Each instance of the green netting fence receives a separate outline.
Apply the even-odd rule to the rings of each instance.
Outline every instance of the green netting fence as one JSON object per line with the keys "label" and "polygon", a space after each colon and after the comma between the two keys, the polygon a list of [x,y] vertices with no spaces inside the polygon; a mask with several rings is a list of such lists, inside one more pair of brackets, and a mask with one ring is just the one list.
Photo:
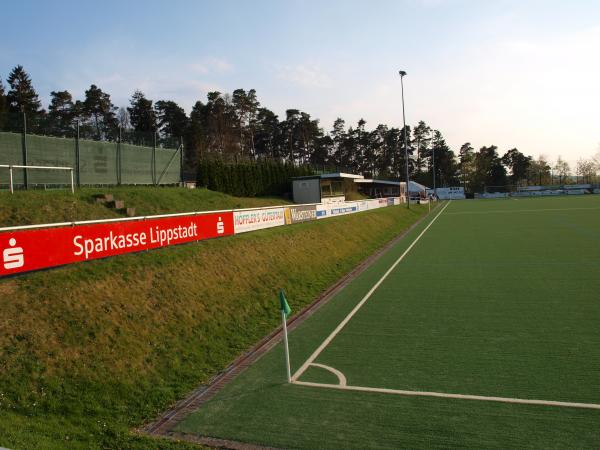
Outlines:
{"label": "green netting fence", "polygon": [[[24,165],[73,167],[77,185],[158,184],[178,184],[181,179],[181,149],[171,149],[147,147],[115,142],[109,142],[30,135],[8,132],[0,132],[0,165]],[[70,184],[70,171],[28,169],[27,174],[27,185],[51,187]],[[25,186],[25,169],[13,169],[13,178],[15,187]],[[0,187],[7,188],[9,181],[9,169],[0,167]]]}

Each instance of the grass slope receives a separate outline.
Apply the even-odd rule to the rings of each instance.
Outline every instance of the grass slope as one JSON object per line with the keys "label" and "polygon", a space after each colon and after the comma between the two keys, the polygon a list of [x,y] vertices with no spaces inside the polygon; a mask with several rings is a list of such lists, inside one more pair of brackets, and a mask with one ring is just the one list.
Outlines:
{"label": "grass slope", "polygon": [[[600,403],[600,333],[596,322],[600,314],[598,269],[600,258],[597,230],[600,226],[600,196],[521,200],[453,202],[375,293],[315,361],[339,369],[348,377],[348,384],[360,386]],[[182,432],[288,448],[600,448],[600,411],[352,392],[285,384],[282,347],[277,346],[178,427]],[[296,370],[343,319],[419,233],[424,223],[290,335],[292,370]],[[335,383],[328,371],[311,367],[300,380]]]}
{"label": "grass slope", "polygon": [[54,191],[17,191],[13,194],[6,192],[0,192],[0,227],[33,224],[123,217],[123,215],[95,202],[94,194],[113,194],[115,199],[124,200],[127,207],[136,207],[136,215],[147,215],[196,211],[259,207],[288,203],[281,198],[240,198],[204,189],[191,189],[167,187],[126,186],[128,187],[98,188],[83,188],[76,190],[75,196],[66,190]]}
{"label": "grass slope", "polygon": [[0,281],[0,445],[15,449],[92,448],[186,448],[188,444],[160,441],[131,434],[130,429],[152,419],[162,410],[225,367],[237,356],[278,325],[276,288],[284,287],[296,312],[356,264],[417,220],[426,208],[391,207],[373,211],[209,241],[81,264]]}

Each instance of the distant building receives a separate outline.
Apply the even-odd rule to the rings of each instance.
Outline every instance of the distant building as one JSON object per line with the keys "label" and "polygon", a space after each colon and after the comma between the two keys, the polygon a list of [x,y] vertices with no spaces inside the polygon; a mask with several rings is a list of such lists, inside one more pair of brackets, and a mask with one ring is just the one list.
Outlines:
{"label": "distant building", "polygon": [[405,184],[398,181],[394,181],[370,179],[366,179],[354,179],[359,193],[371,198],[394,197],[400,197],[403,193]]}
{"label": "distant building", "polygon": [[[356,192],[370,198],[400,197],[402,202],[405,202],[406,182],[387,180],[367,179],[360,175],[344,173],[327,173],[325,174],[292,178],[293,196],[294,203],[329,203],[347,201],[349,193]],[[410,195],[413,199],[426,197],[427,187],[411,180],[410,185]]]}
{"label": "distant building", "polygon": [[327,173],[327,174],[299,177],[292,178],[293,197],[294,203],[332,203],[345,201],[347,193],[357,191],[355,180],[365,178],[360,175],[341,173]]}

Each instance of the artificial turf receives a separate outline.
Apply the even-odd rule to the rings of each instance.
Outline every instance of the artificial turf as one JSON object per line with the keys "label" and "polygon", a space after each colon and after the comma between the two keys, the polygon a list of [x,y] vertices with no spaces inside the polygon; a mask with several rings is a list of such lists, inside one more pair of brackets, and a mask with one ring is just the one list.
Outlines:
{"label": "artificial turf", "polygon": [[[600,233],[600,196],[453,202],[316,360],[344,372],[348,385],[590,403],[600,403]],[[594,448],[600,446],[600,411],[447,399],[409,397],[298,386],[285,383],[282,349],[279,345],[177,427],[182,432],[287,448],[510,447],[561,448]],[[290,335],[292,370],[296,370],[354,307],[427,224],[422,224]],[[312,367],[300,377],[300,381],[337,382],[328,371]]]}

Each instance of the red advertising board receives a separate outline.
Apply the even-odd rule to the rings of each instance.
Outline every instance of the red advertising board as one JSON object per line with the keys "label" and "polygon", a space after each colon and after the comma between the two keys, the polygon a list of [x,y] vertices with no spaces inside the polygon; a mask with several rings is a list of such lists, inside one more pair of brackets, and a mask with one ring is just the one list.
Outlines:
{"label": "red advertising board", "polygon": [[215,213],[125,221],[24,230],[0,232],[0,249],[2,257],[0,261],[0,277],[24,272],[123,254],[234,234],[233,213],[229,211]]}

